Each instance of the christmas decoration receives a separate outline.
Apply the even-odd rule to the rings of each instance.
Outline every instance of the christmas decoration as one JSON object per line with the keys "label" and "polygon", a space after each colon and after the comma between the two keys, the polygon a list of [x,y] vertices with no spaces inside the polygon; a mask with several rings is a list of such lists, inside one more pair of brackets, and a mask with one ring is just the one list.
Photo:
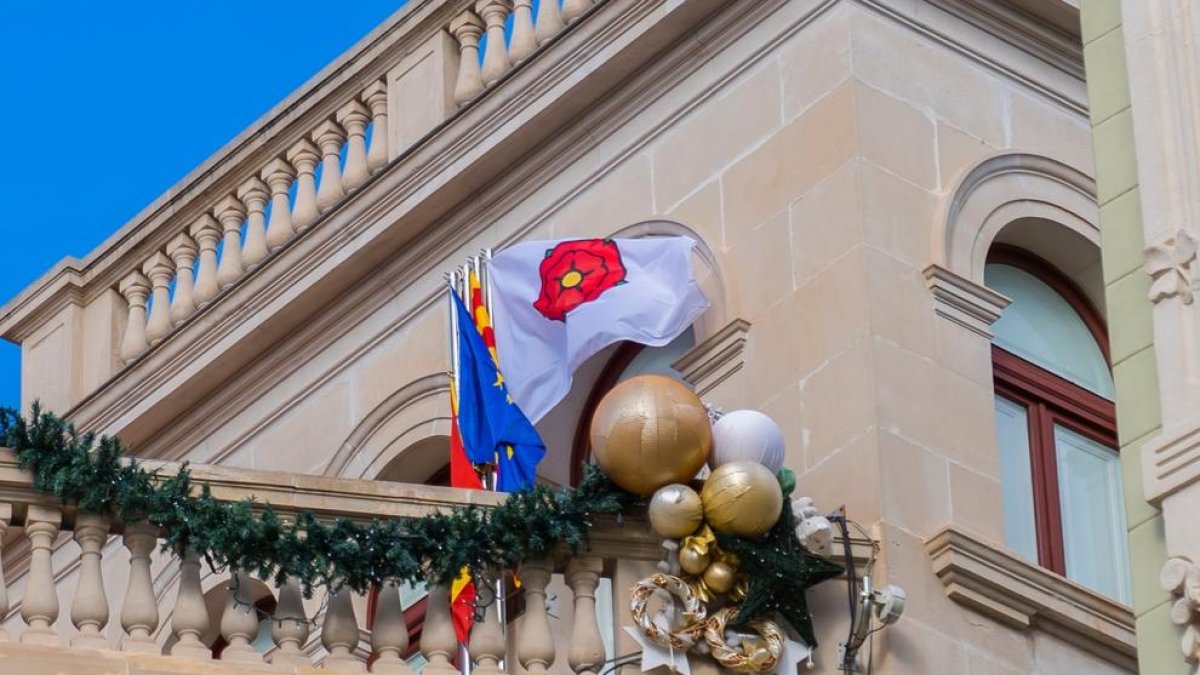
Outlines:
{"label": "christmas decoration", "polygon": [[554,490],[544,485],[510,495],[504,503],[492,508],[471,507],[422,517],[360,523],[339,519],[325,523],[306,511],[284,519],[269,504],[220,502],[212,496],[207,486],[195,483],[185,465],[172,476],[148,471],[134,459],[122,459],[124,449],[117,439],[77,433],[71,424],[35,406],[28,421],[12,410],[0,410],[0,445],[14,448],[21,467],[33,474],[33,488],[52,494],[83,512],[116,516],[125,522],[145,521],[159,527],[165,546],[178,554],[190,548],[217,565],[246,570],[281,584],[290,576],[298,580],[308,596],[318,584],[334,589],[347,586],[360,593],[387,580],[412,583],[428,582],[449,585],[465,566],[477,578],[489,569],[515,569],[524,562],[544,558],[561,545],[576,550],[585,546],[595,516],[621,514],[635,499],[619,489],[593,465],[587,466],[581,484],[573,490]]}
{"label": "christmas decoration", "polygon": [[676,539],[694,533],[704,520],[703,507],[699,494],[690,487],[680,484],[671,484],[656,490],[649,504],[648,515],[652,527],[659,536],[669,539]]}
{"label": "christmas decoration", "polygon": [[665,647],[651,640],[637,628],[627,626],[623,629],[641,646],[641,672],[648,672],[660,666],[665,666],[673,672],[685,675],[690,675],[690,664],[688,660],[687,651]]}
{"label": "christmas decoration", "polygon": [[783,497],[779,483],[774,474],[760,463],[747,461],[737,461],[721,465],[708,477],[701,492],[706,521],[718,532],[751,539],[761,537],[778,521],[783,505]]}
{"label": "christmas decoration", "polygon": [[710,466],[714,469],[729,462],[736,461],[753,461],[762,464],[772,472],[776,472],[782,467],[784,459],[784,437],[778,425],[768,416],[760,412],[752,410],[735,410],[721,416],[713,425],[714,448],[710,460]]}
{"label": "christmas decoration", "polygon": [[726,607],[716,612],[706,623],[703,633],[712,657],[724,667],[740,672],[764,673],[775,669],[783,655],[784,645],[784,635],[780,627],[772,621],[764,619],[756,619],[749,622],[749,626],[759,634],[760,638],[740,637],[740,648],[735,648],[725,640],[726,628],[729,622],[737,612],[736,608]]}
{"label": "christmas decoration", "polygon": [[712,436],[706,408],[695,394],[680,382],[662,375],[641,375],[619,383],[600,401],[592,420],[590,437],[594,457],[601,470],[623,489],[647,497],[663,486],[691,479],[707,461],[712,447]]}
{"label": "christmas decoration", "polygon": [[[657,573],[633,585],[631,596],[631,613],[635,623],[650,640],[660,645],[684,651],[693,646],[702,636],[707,616],[705,606],[689,586],[679,577],[661,573]],[[647,612],[648,600],[660,591],[664,591],[682,604],[683,612],[679,622],[675,625],[666,618],[668,613],[661,612],[653,619]]]}

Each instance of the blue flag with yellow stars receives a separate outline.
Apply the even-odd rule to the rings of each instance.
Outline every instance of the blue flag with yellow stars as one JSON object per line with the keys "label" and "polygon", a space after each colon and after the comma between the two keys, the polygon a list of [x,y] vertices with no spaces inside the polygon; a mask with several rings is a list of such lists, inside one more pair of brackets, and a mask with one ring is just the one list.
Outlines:
{"label": "blue flag with yellow stars", "polygon": [[497,489],[508,493],[533,486],[536,479],[536,468],[547,450],[535,428],[509,395],[504,379],[478,331],[473,320],[458,293],[450,289],[457,314],[458,374],[458,424],[467,455],[475,464],[496,463],[498,476]]}

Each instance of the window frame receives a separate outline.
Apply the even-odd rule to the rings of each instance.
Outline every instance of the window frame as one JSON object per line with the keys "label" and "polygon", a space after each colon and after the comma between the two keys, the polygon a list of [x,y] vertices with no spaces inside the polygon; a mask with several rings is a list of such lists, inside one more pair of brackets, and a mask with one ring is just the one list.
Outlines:
{"label": "window frame", "polygon": [[[1120,454],[1114,402],[993,344],[991,348],[995,394],[1024,407],[1027,417],[1034,513],[1039,565],[1066,577],[1066,565],[1056,446],[1054,431],[1056,424],[1072,430],[1105,446]],[[1111,372],[1112,365],[1103,318],[1079,288],[1048,262],[1022,250],[998,244],[989,255],[987,263],[1016,267],[1036,277],[1067,301],[1084,322],[1098,345]]]}

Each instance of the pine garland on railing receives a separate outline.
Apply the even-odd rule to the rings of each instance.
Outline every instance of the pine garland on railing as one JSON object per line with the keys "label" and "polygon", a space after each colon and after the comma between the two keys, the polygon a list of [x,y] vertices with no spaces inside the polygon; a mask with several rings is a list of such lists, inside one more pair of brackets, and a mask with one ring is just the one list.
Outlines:
{"label": "pine garland on railing", "polygon": [[125,522],[146,521],[160,528],[164,548],[180,553],[189,547],[214,564],[248,571],[281,584],[288,576],[297,579],[308,596],[318,584],[334,588],[347,586],[360,593],[384,581],[450,583],[464,566],[477,574],[487,570],[513,569],[528,561],[544,558],[560,545],[576,550],[586,545],[595,515],[618,515],[637,498],[619,489],[593,465],[587,465],[582,482],[574,489],[554,489],[543,485],[512,494],[496,507],[465,506],[452,512],[362,523],[340,518],[324,523],[309,511],[282,518],[270,505],[251,501],[223,502],[214,498],[208,486],[194,482],[185,463],[173,476],[147,470],[133,458],[122,458],[126,450],[117,439],[77,433],[72,424],[35,406],[28,420],[11,409],[0,409],[0,446],[12,447],[22,468],[33,473],[32,488],[49,493],[85,512],[113,516]]}

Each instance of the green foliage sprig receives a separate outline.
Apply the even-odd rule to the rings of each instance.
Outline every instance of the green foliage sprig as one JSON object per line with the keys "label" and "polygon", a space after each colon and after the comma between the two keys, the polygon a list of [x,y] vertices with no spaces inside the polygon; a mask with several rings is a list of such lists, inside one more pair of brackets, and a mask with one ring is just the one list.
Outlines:
{"label": "green foliage sprig", "polygon": [[637,498],[615,487],[594,465],[587,466],[582,483],[575,489],[554,489],[543,485],[512,494],[497,507],[472,506],[422,517],[356,522],[341,517],[326,523],[307,511],[283,518],[269,505],[251,501],[223,502],[213,497],[208,486],[194,482],[185,463],[172,476],[146,470],[135,458],[124,458],[125,449],[117,439],[77,433],[72,424],[35,406],[28,420],[12,409],[0,409],[0,445],[14,449],[20,466],[33,474],[33,488],[51,494],[85,512],[114,516],[126,522],[146,521],[160,529],[165,547],[179,554],[190,547],[215,565],[246,570],[281,584],[287,576],[297,579],[308,596],[315,586],[349,587],[360,593],[388,578],[404,582],[450,583],[465,566],[477,575],[487,569],[513,569],[525,562],[542,558],[562,544],[576,550],[585,546],[595,515],[619,515]]}

